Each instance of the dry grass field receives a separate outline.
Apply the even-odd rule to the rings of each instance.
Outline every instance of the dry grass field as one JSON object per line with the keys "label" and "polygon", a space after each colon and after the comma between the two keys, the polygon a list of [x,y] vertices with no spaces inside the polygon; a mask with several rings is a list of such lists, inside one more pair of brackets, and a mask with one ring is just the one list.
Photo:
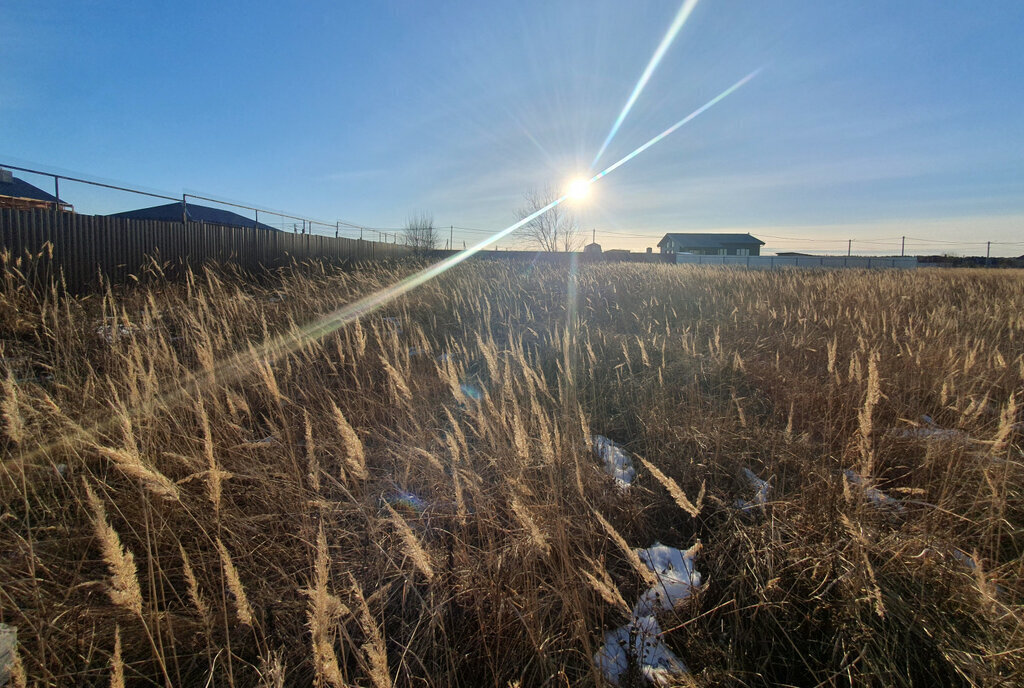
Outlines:
{"label": "dry grass field", "polygon": [[[646,639],[673,652],[689,671],[656,671],[633,656],[619,684],[848,686],[1020,685],[1024,669],[1024,462],[1020,442],[1024,378],[1024,278],[997,271],[755,272],[659,265],[531,266],[479,261],[461,265],[354,323],[338,327],[323,316],[406,275],[416,266],[373,266],[347,272],[314,264],[254,278],[214,269],[173,284],[156,279],[86,297],[30,293],[10,264],[0,277],[3,461],[0,481],[0,640],[17,648],[4,661],[12,685],[301,686],[573,686],[605,683],[595,659],[607,634],[630,623],[636,601],[659,582],[637,550],[660,543],[689,552],[702,581],[652,615],[662,632]],[[590,435],[609,437],[630,456],[637,477],[628,488],[616,483],[591,447]]]}

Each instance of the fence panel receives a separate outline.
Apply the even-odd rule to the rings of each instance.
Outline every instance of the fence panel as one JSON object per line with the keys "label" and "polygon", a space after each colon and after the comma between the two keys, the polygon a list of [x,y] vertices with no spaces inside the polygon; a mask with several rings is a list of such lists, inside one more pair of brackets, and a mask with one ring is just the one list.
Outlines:
{"label": "fence panel", "polygon": [[[178,275],[185,266],[197,267],[205,262],[233,262],[245,269],[282,266],[293,260],[319,258],[341,262],[356,262],[376,258],[394,258],[412,255],[412,250],[405,246],[317,235],[289,233],[250,227],[238,227],[189,222],[183,223],[83,215],[49,210],[0,209],[0,248],[10,251],[12,259],[34,257],[22,265],[33,281],[62,272],[70,290],[82,290],[94,286],[99,273],[112,282],[123,282],[131,275],[138,275],[151,258],[158,260],[169,276]],[[47,257],[52,246],[52,259]]]}

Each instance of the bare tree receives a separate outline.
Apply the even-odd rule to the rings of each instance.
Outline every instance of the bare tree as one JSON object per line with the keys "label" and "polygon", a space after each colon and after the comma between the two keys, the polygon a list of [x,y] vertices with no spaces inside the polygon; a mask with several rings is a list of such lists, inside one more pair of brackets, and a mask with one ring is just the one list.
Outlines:
{"label": "bare tree", "polygon": [[[574,214],[562,204],[558,204],[525,224],[520,232],[543,251],[576,251],[580,249],[585,239]],[[549,185],[539,189],[535,189],[525,194],[525,205],[517,211],[517,217],[521,220],[552,203],[562,195],[553,187]]]}
{"label": "bare tree", "polygon": [[403,234],[406,244],[418,252],[430,251],[436,248],[439,235],[434,225],[433,215],[425,212],[410,217],[407,221],[403,230]]}

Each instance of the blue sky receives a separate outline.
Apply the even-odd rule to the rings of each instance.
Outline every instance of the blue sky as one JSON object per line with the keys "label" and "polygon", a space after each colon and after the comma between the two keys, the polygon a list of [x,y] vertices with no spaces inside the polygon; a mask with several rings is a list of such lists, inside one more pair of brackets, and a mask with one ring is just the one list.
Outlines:
{"label": "blue sky", "polygon": [[[679,2],[307,2],[303,3],[135,2],[4,0],[0,10],[0,162],[73,173],[179,195],[184,190],[317,217],[379,227],[400,227],[412,213],[432,212],[439,225],[498,230],[512,223],[525,191],[546,183],[561,184],[587,168],[677,10]],[[668,231],[751,231],[774,249],[841,249],[849,237],[860,252],[898,252],[901,235],[913,251],[985,252],[976,242],[995,241],[993,256],[1024,253],[1024,2],[813,2],[700,0],[603,158],[606,164],[620,158],[757,67],[758,78],[597,184],[579,217],[604,246],[643,249]],[[61,193],[84,213],[122,210],[149,202],[66,184]],[[456,229],[456,242],[481,235]]]}

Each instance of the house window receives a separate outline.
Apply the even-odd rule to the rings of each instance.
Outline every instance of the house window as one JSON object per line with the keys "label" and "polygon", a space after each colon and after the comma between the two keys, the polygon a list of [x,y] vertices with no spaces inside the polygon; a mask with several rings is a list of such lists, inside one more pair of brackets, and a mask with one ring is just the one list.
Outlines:
{"label": "house window", "polygon": [[725,248],[721,248],[717,251],[718,255],[723,256],[728,255],[728,250]]}
{"label": "house window", "polygon": [[741,256],[749,256],[750,252],[748,248],[738,248],[736,251],[736,255]]}

